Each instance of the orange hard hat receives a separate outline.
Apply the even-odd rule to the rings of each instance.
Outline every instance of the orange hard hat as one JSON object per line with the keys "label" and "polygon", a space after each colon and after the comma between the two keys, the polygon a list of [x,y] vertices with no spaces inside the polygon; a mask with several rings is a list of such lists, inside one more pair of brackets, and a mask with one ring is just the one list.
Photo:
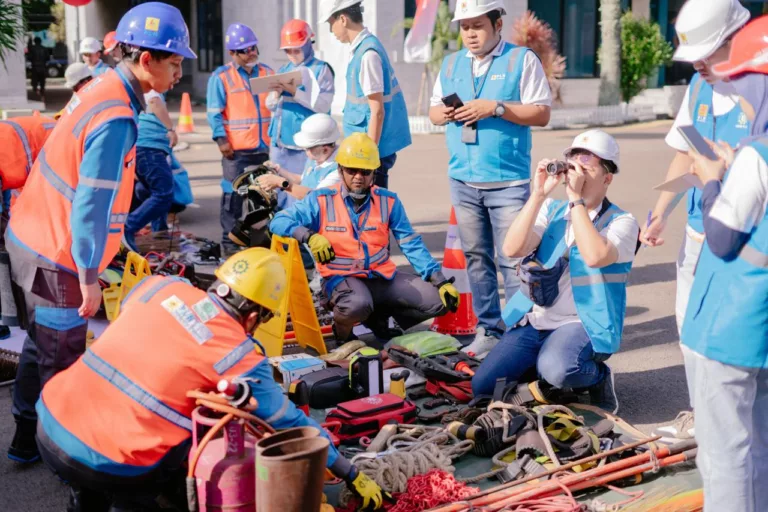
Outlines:
{"label": "orange hard hat", "polygon": [[282,50],[287,49],[300,48],[304,46],[310,39],[314,38],[314,34],[309,24],[303,20],[297,19],[291,19],[283,27],[281,31],[280,48]]}
{"label": "orange hard hat", "polygon": [[104,52],[109,54],[117,46],[118,42],[116,39],[116,31],[111,31],[104,36],[103,45],[105,49]]}
{"label": "orange hard hat", "polygon": [[753,20],[734,35],[731,42],[730,54],[728,59],[713,66],[713,72],[718,75],[730,77],[747,72],[764,74],[768,74],[768,39],[766,35],[768,31],[768,15]]}

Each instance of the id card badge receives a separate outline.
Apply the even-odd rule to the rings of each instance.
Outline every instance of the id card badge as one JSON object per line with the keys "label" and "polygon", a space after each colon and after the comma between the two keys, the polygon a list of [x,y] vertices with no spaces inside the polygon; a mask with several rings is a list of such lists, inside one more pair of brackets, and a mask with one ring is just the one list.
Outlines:
{"label": "id card badge", "polygon": [[477,127],[475,123],[471,124],[466,124],[462,126],[461,138],[461,142],[465,144],[477,144]]}

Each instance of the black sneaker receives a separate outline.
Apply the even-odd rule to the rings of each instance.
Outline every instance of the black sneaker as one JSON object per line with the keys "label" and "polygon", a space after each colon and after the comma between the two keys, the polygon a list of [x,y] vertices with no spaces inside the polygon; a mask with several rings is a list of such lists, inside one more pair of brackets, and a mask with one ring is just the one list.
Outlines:
{"label": "black sneaker", "polygon": [[603,381],[596,385],[589,388],[590,403],[612,414],[616,414],[619,408],[619,404],[614,385],[614,376],[609,366],[605,365],[607,373]]}
{"label": "black sneaker", "polygon": [[401,336],[405,333],[395,322],[393,327],[389,327],[389,318],[385,319],[365,322],[364,325],[372,331],[377,340],[389,341],[395,337]]}
{"label": "black sneaker", "polygon": [[4,325],[0,325],[0,340],[8,339],[11,335],[11,331],[9,327]]}
{"label": "black sneaker", "polygon": [[37,422],[34,420],[16,419],[16,431],[11,445],[8,450],[7,455],[10,460],[20,463],[32,463],[40,460],[40,457],[35,437]]}

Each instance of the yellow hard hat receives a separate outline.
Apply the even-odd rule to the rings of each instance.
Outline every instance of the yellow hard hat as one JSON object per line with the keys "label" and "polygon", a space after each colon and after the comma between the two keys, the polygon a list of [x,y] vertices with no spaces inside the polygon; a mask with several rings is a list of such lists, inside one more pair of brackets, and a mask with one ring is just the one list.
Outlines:
{"label": "yellow hard hat", "polygon": [[215,272],[215,276],[222,282],[228,285],[231,289],[247,299],[272,311],[278,311],[281,300],[287,288],[287,280],[285,268],[277,255],[265,248],[250,248],[235,254],[226,260]]}
{"label": "yellow hard hat", "polygon": [[376,170],[381,166],[378,148],[376,144],[367,134],[360,132],[356,132],[344,139],[339,147],[336,158],[336,162],[340,165],[347,168],[357,169]]}

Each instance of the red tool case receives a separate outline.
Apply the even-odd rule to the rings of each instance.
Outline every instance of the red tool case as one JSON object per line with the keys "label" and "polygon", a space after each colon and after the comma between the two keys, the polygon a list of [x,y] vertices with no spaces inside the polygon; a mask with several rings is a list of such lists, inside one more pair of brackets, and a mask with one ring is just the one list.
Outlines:
{"label": "red tool case", "polygon": [[410,423],[414,422],[418,413],[418,408],[410,401],[389,393],[385,393],[341,403],[327,415],[326,421],[335,421],[342,424],[337,433],[342,442],[356,440],[362,437],[376,434],[383,426],[392,421],[399,423]]}

